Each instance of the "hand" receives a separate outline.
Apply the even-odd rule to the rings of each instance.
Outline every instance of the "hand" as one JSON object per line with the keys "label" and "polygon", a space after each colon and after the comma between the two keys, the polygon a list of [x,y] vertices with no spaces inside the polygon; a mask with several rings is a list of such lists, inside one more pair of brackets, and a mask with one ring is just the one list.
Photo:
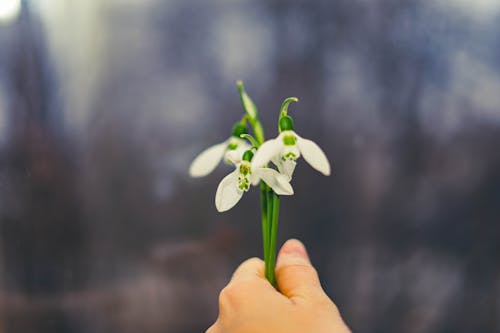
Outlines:
{"label": "hand", "polygon": [[302,333],[306,332],[321,333],[349,333],[350,331],[344,323],[336,306],[323,291],[316,271],[310,262],[305,247],[298,240],[289,240],[283,245],[278,256],[276,268],[276,276],[279,293],[264,277],[264,262],[257,258],[248,259],[237,268],[230,282],[221,292],[219,298],[219,316],[216,322],[205,333]]}

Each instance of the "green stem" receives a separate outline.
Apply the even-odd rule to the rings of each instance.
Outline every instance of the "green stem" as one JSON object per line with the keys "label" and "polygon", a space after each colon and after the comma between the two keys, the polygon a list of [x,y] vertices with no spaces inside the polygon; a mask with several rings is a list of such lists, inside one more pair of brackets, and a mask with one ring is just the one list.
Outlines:
{"label": "green stem", "polygon": [[267,227],[265,231],[267,240],[267,254],[265,258],[265,275],[269,282],[273,281],[272,280],[273,270],[271,264],[270,256],[272,255],[271,248],[272,239],[271,241],[271,235],[273,212],[273,205],[272,207],[273,200],[273,196],[272,196],[274,192],[266,185],[267,189],[266,193],[267,207]]}
{"label": "green stem", "polygon": [[272,192],[272,209],[271,228],[269,240],[268,259],[269,263],[268,265],[270,273],[268,281],[274,286],[276,286],[275,270],[276,254],[277,240],[277,236],[279,213],[279,209],[280,199],[278,195]]}
{"label": "green stem", "polygon": [[263,182],[262,181],[260,185],[261,193],[261,211],[262,225],[263,247],[264,260],[267,266],[267,261],[269,250],[268,251],[269,245],[269,238],[268,230],[269,226],[267,216],[268,205],[267,202],[267,185]]}
{"label": "green stem", "polygon": [[253,147],[251,148],[255,148],[258,149],[260,147],[261,143],[257,141],[254,137],[248,134],[241,134],[240,137],[244,139],[246,139],[251,143]]}
{"label": "green stem", "polygon": [[294,97],[288,97],[290,98],[286,98],[282,104],[280,110],[280,117],[286,116],[288,111],[289,104],[292,102],[298,102],[298,98]]}
{"label": "green stem", "polygon": [[[273,195],[275,196],[274,192],[270,189],[268,185],[261,181],[261,209],[262,229],[263,251],[265,266],[265,277],[274,285],[274,262],[271,258],[271,254],[270,247],[272,243],[270,239],[272,232],[272,223],[274,209],[273,208]],[[250,107],[255,107],[248,97],[248,100],[241,81],[238,81],[238,87],[243,105],[247,112],[247,116],[245,116],[245,121],[249,120],[255,136],[255,140],[250,136],[244,135],[243,137],[247,138],[255,147],[259,147],[265,140],[263,127],[258,118],[255,111],[252,117],[246,108]]]}

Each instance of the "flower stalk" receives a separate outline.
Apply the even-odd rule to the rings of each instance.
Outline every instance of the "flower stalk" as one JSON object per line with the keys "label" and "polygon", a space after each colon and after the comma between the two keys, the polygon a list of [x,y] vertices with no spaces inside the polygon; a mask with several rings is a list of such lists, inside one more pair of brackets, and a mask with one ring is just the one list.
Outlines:
{"label": "flower stalk", "polygon": [[[276,285],[275,272],[274,273],[276,254],[277,233],[279,206],[279,197],[265,182],[261,181],[261,208],[263,252],[265,267],[265,275],[268,281],[274,286]],[[237,84],[241,99],[242,105],[246,112],[255,137],[248,134],[242,134],[242,137],[250,141],[257,150],[264,142],[264,132],[263,127],[258,117],[258,113],[256,105],[247,94],[241,81],[238,81]],[[269,167],[266,163],[265,167]]]}

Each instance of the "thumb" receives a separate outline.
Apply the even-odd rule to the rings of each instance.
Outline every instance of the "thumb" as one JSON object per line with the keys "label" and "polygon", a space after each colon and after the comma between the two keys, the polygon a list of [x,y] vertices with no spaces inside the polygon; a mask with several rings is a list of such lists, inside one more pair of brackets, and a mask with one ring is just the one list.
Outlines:
{"label": "thumb", "polygon": [[324,293],[321,287],[317,272],[310,262],[305,246],[299,240],[291,239],[286,242],[282,247],[277,258],[276,271],[276,276],[278,288],[282,294],[291,299],[299,297],[303,298],[307,298]]}

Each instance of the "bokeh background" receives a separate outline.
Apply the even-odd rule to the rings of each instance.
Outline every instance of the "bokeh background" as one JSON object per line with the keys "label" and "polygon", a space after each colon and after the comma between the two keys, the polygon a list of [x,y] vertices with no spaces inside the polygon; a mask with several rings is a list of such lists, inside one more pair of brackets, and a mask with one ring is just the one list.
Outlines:
{"label": "bokeh background", "polygon": [[324,285],[354,332],[485,333],[500,332],[500,2],[496,0],[443,0],[415,1],[377,0],[238,0],[0,0],[0,332],[161,332],[178,333],[203,332],[217,316],[217,295],[240,260],[261,254],[258,190],[250,192],[233,210],[219,215],[213,204],[216,185],[230,169],[224,166],[204,179],[190,179],[186,171],[192,159],[204,148],[224,140],[243,113],[234,81],[242,79],[259,109],[269,136],[273,137],[280,103],[288,95],[301,98],[290,107],[299,134],[319,142],[332,162],[333,175],[325,178],[301,162],[293,182],[296,195],[282,199],[279,243],[293,236],[305,241]]}

